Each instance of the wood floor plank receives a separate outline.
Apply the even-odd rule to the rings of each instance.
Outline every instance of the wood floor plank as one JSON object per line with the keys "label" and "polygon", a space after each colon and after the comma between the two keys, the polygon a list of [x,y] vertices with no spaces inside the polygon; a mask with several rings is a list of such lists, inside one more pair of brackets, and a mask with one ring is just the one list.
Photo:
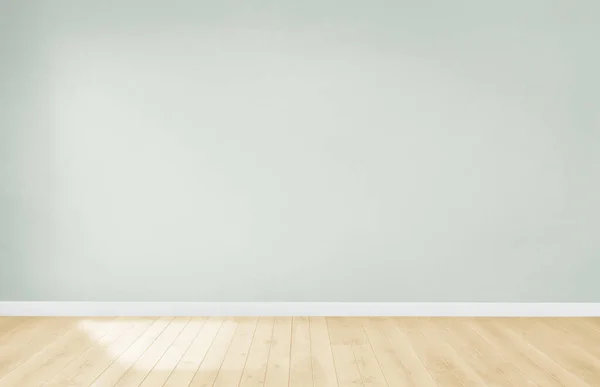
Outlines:
{"label": "wood floor plank", "polygon": [[155,340],[133,364],[115,385],[117,387],[137,386],[143,382],[145,378],[151,371],[189,322],[190,317],[176,317],[171,320],[169,324],[160,334]]}
{"label": "wood floor plank", "polygon": [[566,369],[557,362],[531,343],[522,333],[519,319],[515,318],[507,324],[502,322],[490,321],[503,332],[514,347],[526,354],[537,366],[545,371],[562,384],[571,387],[591,387],[588,384],[571,372]]}
{"label": "wood floor plank", "polygon": [[141,334],[125,352],[124,352],[105,370],[99,376],[91,385],[94,386],[114,386],[121,378],[144,353],[171,322],[172,317],[160,317],[154,321],[150,327]]}
{"label": "wood floor plank", "polygon": [[46,318],[32,319],[24,322],[23,326],[15,326],[7,333],[0,342],[1,353],[0,351],[0,386],[10,385],[15,383],[26,374],[35,370],[41,366],[46,360],[43,354],[46,353],[51,346],[64,335],[71,331],[72,326],[77,320],[67,317],[62,317],[53,319]]}
{"label": "wood floor plank", "polygon": [[576,319],[562,318],[551,318],[546,319],[542,319],[541,322],[549,326],[561,334],[565,341],[573,344],[597,359],[600,360],[600,330],[598,333],[584,324],[580,324],[581,318]]}
{"label": "wood floor plank", "polygon": [[500,386],[528,386],[532,387],[539,386],[533,381],[527,379],[523,373],[500,348],[495,346],[488,341],[472,327],[477,324],[477,319],[461,319],[448,319],[448,329],[457,336],[456,340],[458,343],[451,343],[459,353],[465,353],[465,360],[474,366],[489,387],[493,387],[499,383]]}
{"label": "wood floor plank", "polygon": [[292,329],[290,357],[290,387],[306,387],[313,386],[312,375],[312,360],[310,334],[309,318],[300,316],[292,318]]}
{"label": "wood floor plank", "polygon": [[597,332],[600,332],[600,317],[585,317],[583,318],[579,318],[575,320],[576,323],[580,323],[586,325]]}
{"label": "wood floor plank", "polygon": [[205,357],[196,372],[189,386],[200,387],[207,387],[213,385],[221,368],[221,366],[226,356],[236,331],[239,326],[238,322],[232,318],[225,318],[222,326],[209,349]]}
{"label": "wood floor plank", "polygon": [[543,358],[546,359],[546,364],[553,364],[548,362],[553,362],[557,367],[557,372],[563,381],[569,380],[575,386],[580,381],[573,381],[572,375],[591,386],[600,386],[600,361],[587,352],[582,350],[563,337],[564,333],[545,324],[539,320],[525,321],[518,319],[511,324],[506,328],[511,330],[539,352],[544,355]]}
{"label": "wood floor plank", "polygon": [[362,379],[364,385],[368,387],[382,387],[389,386],[383,374],[378,360],[365,333],[362,325],[363,319],[347,318],[343,320],[352,341],[352,346],[354,354]]}
{"label": "wood floor plank", "polygon": [[470,382],[461,378],[461,374],[457,367],[453,362],[453,357],[449,345],[446,341],[430,338],[432,331],[427,318],[400,318],[395,320],[400,330],[407,338],[416,353],[436,382],[441,387],[463,386],[470,387]]}
{"label": "wood floor plank", "polygon": [[[541,386],[561,386],[561,383],[549,372],[540,367],[530,358],[528,352],[523,350],[520,346],[514,346],[511,342],[510,338],[505,335],[502,331],[492,324],[493,319],[489,318],[479,318],[473,328],[477,332],[501,352],[526,375],[528,380]],[[507,320],[503,319],[501,323],[506,324]]]}
{"label": "wood floor plank", "polygon": [[206,321],[205,317],[193,317],[178,337],[141,384],[142,387],[159,387],[163,386],[186,352],[200,332]]}
{"label": "wood floor plank", "polygon": [[248,356],[240,383],[240,387],[259,387],[265,385],[265,378],[270,351],[274,325],[274,317],[260,317],[258,321],[255,333],[253,338]]}
{"label": "wood floor plank", "polygon": [[315,387],[332,387],[338,385],[337,374],[335,368],[327,324],[325,317],[309,317],[310,333],[310,337],[312,357],[312,363],[313,381]]}
{"label": "wood floor plank", "polygon": [[17,329],[21,330],[25,328],[27,325],[38,322],[41,319],[37,319],[30,317],[4,317],[0,316],[0,341],[4,335]]}
{"label": "wood floor plank", "polygon": [[2,350],[0,353],[0,375],[7,374],[33,356],[39,351],[44,350],[46,346],[58,337],[67,332],[70,324],[76,321],[70,318],[58,318],[54,319],[38,318],[24,321],[22,326],[17,325],[11,328],[0,341],[0,347]]}
{"label": "wood floor plank", "polygon": [[[30,386],[39,386],[43,384],[55,374],[68,364],[72,359],[86,350],[93,344],[88,334],[80,329],[74,319],[70,319],[68,323],[62,328],[62,333],[58,334],[55,339],[45,346],[33,356],[13,370],[0,380],[0,385],[18,385],[23,387]],[[114,318],[95,318],[92,320],[101,322],[98,334],[103,335],[109,329],[110,323]]]}
{"label": "wood floor plank", "polygon": [[490,364],[478,351],[470,341],[468,336],[461,335],[460,332],[453,329],[453,322],[454,318],[431,318],[423,322],[427,331],[428,340],[436,340],[448,343],[447,350],[444,354],[450,364],[454,367],[454,371],[461,380],[463,385],[473,387],[479,386],[498,387],[510,385],[510,381],[506,379],[500,370],[496,367]]}
{"label": "wood floor plank", "polygon": [[[74,378],[86,367],[99,362],[102,358],[107,357],[107,351],[114,343],[118,339],[133,326],[133,322],[129,319],[125,318],[115,319],[115,320],[107,333],[90,346],[84,353],[74,359],[62,369],[52,378],[43,385],[47,387],[51,386],[55,387],[59,387],[67,385],[76,385]],[[98,337],[98,327],[93,325],[87,326],[84,325],[83,330],[89,329],[93,331],[90,334]]]}
{"label": "wood floor plank", "polygon": [[239,386],[242,376],[257,326],[258,318],[253,317],[237,318],[238,327],[232,341],[227,353],[213,386],[219,387]]}
{"label": "wood floor plank", "polygon": [[342,318],[336,317],[329,317],[326,319],[330,338],[332,352],[338,381],[340,386],[345,387],[365,386],[362,379],[352,346],[352,336],[347,332],[347,327]]}
{"label": "wood floor plank", "polygon": [[397,321],[391,318],[382,318],[378,323],[384,331],[388,339],[395,350],[395,355],[409,373],[411,382],[416,386],[421,387],[438,387],[430,371],[418,355],[409,338],[398,326]]}
{"label": "wood floor plank", "polygon": [[174,369],[163,386],[168,387],[188,386],[194,377],[197,371],[202,364],[209,350],[212,346],[219,332],[223,327],[224,319],[217,317],[211,317],[206,320],[199,333],[196,337]]}
{"label": "wood floor plank", "polygon": [[83,329],[82,322],[78,322],[69,333],[63,336],[54,346],[46,356],[51,357],[37,370],[20,381],[20,387],[36,387],[47,381],[72,362],[86,352],[118,325],[117,318],[94,318],[92,322],[96,326],[95,331],[93,336]]}
{"label": "wood floor plank", "polygon": [[71,385],[76,386],[88,386],[100,375],[113,364],[114,364],[121,355],[143,334],[147,331],[157,318],[136,319],[131,321],[131,326],[113,342],[107,347],[97,349],[87,356],[83,363],[69,375],[64,383],[60,382],[57,386]]}
{"label": "wood floor plank", "polygon": [[291,337],[292,331],[292,317],[277,317],[275,318],[271,349],[268,361],[267,370],[265,378],[265,387],[275,387],[286,386],[289,384],[290,362]]}
{"label": "wood floor plank", "polygon": [[417,387],[411,378],[411,370],[406,368],[406,366],[397,352],[396,348],[391,344],[382,328],[378,323],[379,318],[363,318],[363,328],[367,338],[381,367],[384,376],[387,382],[390,386],[407,387]]}

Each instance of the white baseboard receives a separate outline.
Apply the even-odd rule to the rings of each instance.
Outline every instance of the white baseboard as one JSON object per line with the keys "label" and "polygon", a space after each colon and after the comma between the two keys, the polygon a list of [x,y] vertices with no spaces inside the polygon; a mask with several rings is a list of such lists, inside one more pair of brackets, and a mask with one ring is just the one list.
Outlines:
{"label": "white baseboard", "polygon": [[422,303],[355,303],[333,302],[59,302],[23,302],[0,301],[0,316],[471,316],[512,317],[564,317],[587,316],[600,317],[600,303]]}

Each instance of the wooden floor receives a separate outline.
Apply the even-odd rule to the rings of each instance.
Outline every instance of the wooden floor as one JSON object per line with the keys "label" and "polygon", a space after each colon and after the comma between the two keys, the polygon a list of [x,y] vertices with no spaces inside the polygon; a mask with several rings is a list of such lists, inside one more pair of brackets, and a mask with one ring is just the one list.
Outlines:
{"label": "wooden floor", "polygon": [[181,317],[137,318],[17,318],[0,317],[0,386],[226,386],[398,386],[431,387],[558,386],[573,387],[600,386],[600,319],[588,318],[332,318],[312,317],[276,318],[270,317],[250,318]]}

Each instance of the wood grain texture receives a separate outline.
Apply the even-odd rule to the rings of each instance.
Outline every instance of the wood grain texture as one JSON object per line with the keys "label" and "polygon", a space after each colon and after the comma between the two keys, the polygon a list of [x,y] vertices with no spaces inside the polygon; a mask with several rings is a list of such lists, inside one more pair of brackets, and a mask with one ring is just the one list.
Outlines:
{"label": "wood grain texture", "polygon": [[262,317],[218,318],[160,317],[42,318],[0,317],[0,387],[61,386],[308,386],[476,387],[587,387],[600,386],[600,318],[478,318]]}

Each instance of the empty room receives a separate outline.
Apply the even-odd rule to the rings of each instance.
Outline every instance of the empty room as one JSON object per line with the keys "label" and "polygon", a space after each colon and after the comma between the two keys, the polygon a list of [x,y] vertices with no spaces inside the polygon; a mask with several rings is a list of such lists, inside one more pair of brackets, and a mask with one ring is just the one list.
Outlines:
{"label": "empty room", "polygon": [[589,0],[430,0],[116,0],[0,0],[0,387],[79,386],[358,387],[600,387],[600,3]]}

